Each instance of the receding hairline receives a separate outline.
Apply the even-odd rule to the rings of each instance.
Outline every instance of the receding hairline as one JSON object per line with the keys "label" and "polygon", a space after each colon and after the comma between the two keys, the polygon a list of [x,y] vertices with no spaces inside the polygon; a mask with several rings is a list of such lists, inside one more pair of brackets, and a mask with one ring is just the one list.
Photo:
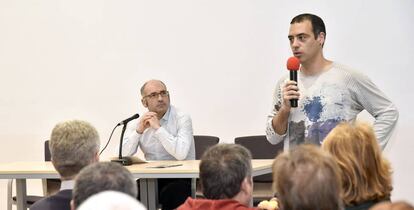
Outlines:
{"label": "receding hairline", "polygon": [[146,85],[151,82],[158,82],[162,84],[165,88],[166,90],[167,88],[165,84],[165,83],[160,80],[155,79],[151,79],[153,80],[150,80],[146,82],[141,86],[140,90],[141,96],[144,96],[144,93]]}

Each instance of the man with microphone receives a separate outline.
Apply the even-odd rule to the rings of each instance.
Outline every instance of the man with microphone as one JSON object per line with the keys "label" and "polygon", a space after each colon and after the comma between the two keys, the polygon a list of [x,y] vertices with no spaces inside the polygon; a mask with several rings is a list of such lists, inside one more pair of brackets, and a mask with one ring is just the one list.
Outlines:
{"label": "man with microphone", "polygon": [[[195,151],[192,124],[190,116],[183,113],[170,104],[170,96],[165,84],[161,81],[157,80],[149,80],[141,88],[142,104],[149,110],[139,118],[132,121],[128,124],[123,141],[122,155],[127,156],[135,155],[139,146],[143,152],[146,160],[195,160]],[[159,200],[162,205],[162,209],[174,209],[184,202],[188,196],[191,196],[191,179],[159,179],[158,184]]]}
{"label": "man with microphone", "polygon": [[[364,75],[336,62],[326,59],[323,54],[323,48],[326,38],[325,24],[321,18],[312,14],[300,14],[291,20],[288,38],[293,55],[298,59],[300,66],[296,81],[285,76],[278,81],[274,95],[272,110],[267,119],[266,135],[269,142],[276,144],[283,141],[285,150],[302,143],[310,143],[320,145],[327,134],[341,121],[354,121],[359,113],[365,109],[375,118],[374,127],[378,141],[383,149],[386,145],[398,119],[398,112],[394,104],[385,95],[369,78]],[[289,59],[288,67],[293,65]],[[298,100],[296,108],[294,101]]]}

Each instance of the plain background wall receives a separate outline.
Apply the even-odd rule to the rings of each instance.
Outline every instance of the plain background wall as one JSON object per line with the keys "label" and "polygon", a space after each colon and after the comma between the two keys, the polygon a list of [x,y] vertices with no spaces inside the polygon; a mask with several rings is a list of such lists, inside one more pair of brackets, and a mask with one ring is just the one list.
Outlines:
{"label": "plain background wall", "polygon": [[[410,107],[413,103],[411,64],[414,58],[413,19],[414,0],[380,1],[369,0],[363,1],[320,1],[222,0],[127,0],[118,1],[98,0],[0,0],[0,137],[1,143],[0,162],[43,160],[43,141],[49,138],[50,131],[57,122],[69,119],[84,119],[95,125],[101,136],[101,145],[105,144],[114,125],[119,121],[137,112],[141,114],[145,111],[139,100],[139,88],[147,79],[156,78],[163,80],[170,90],[172,103],[192,116],[195,134],[207,134],[219,136],[222,142],[232,142],[235,136],[264,134],[266,116],[271,109],[272,93],[277,79],[288,72],[284,69],[286,60],[291,54],[287,37],[290,19],[300,13],[309,12],[317,14],[325,20],[327,31],[325,54],[327,58],[352,66],[369,76],[396,104],[400,112],[399,124],[385,152],[394,167],[394,185],[393,200],[405,199],[414,204],[414,171],[411,155],[414,151],[414,144],[411,133],[413,117]],[[115,156],[119,139],[118,129],[108,149],[104,152],[103,157]],[[6,209],[5,180],[0,181],[0,209]],[[372,120],[365,116],[361,118]]]}

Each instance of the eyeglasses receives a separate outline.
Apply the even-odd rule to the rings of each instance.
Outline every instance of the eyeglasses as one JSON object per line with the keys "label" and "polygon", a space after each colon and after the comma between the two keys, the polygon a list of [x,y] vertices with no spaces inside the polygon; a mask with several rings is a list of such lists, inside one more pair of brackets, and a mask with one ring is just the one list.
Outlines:
{"label": "eyeglasses", "polygon": [[169,92],[165,90],[164,91],[156,92],[154,92],[150,94],[143,97],[144,98],[155,99],[159,97],[160,96],[164,98],[165,97],[169,96]]}

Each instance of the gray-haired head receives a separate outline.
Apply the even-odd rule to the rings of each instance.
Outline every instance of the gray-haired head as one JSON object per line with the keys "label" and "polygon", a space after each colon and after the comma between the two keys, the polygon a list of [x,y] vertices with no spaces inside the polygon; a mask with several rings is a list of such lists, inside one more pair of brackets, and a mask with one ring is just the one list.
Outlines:
{"label": "gray-haired head", "polygon": [[49,146],[51,154],[52,163],[63,179],[72,179],[84,167],[98,160],[98,153],[100,145],[99,135],[95,128],[90,123],[79,120],[64,121],[56,125],[52,131]]}
{"label": "gray-haired head", "polygon": [[204,196],[209,199],[231,199],[241,191],[242,182],[247,178],[251,180],[252,169],[251,160],[251,155],[249,151],[241,145],[233,144],[218,144],[206,150],[201,159],[200,165],[199,167],[201,183]]}
{"label": "gray-haired head", "polygon": [[338,166],[332,157],[315,145],[305,145],[303,144],[288,152],[285,152],[277,156],[273,164],[273,186],[278,195],[282,210],[311,210],[315,209],[324,210],[340,210],[343,208],[341,194],[341,183]]}
{"label": "gray-haired head", "polygon": [[76,208],[84,201],[91,196],[100,192],[111,190],[125,193],[135,198],[137,195],[137,188],[136,183],[132,175],[126,168],[121,165],[117,163],[107,162],[100,162],[88,166],[83,169],[78,175],[75,180],[75,185],[73,191],[73,202]]}

